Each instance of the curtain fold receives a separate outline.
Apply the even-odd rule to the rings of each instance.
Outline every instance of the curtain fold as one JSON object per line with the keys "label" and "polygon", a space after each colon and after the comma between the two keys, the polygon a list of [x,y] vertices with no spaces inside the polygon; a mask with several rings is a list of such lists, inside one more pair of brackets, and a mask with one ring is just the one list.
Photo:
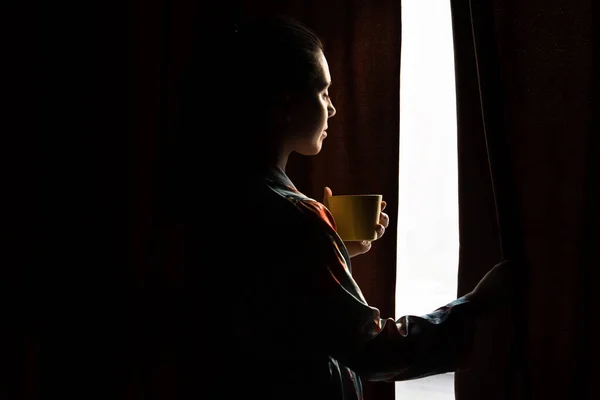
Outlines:
{"label": "curtain fold", "polygon": [[525,3],[499,0],[487,2],[452,1],[458,103],[460,239],[459,293],[469,291],[490,265],[481,261],[496,261],[502,258],[523,258],[528,262],[521,272],[516,308],[512,312],[478,323],[471,368],[456,374],[456,399],[595,398],[599,395],[589,379],[598,369],[591,361],[598,358],[598,321],[588,317],[600,300],[594,288],[599,282],[597,247],[599,243],[596,205],[598,189],[598,81],[596,75],[598,52],[596,37],[597,5],[590,1],[566,3],[551,1]]}

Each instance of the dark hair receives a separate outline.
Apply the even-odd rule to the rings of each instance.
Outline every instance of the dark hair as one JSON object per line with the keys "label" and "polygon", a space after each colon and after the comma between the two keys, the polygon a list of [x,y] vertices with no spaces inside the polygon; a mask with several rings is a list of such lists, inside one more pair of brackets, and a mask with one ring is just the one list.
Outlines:
{"label": "dark hair", "polygon": [[[325,48],[318,36],[305,25],[292,18],[284,16],[265,16],[232,23],[210,32],[203,26],[196,39],[197,44],[180,82],[181,105],[175,142],[177,169],[191,173],[199,169],[212,170],[205,175],[215,175],[214,158],[219,165],[236,162],[239,166],[261,157],[260,150],[268,140],[264,124],[269,101],[276,92],[307,89],[319,71],[317,54]],[[223,156],[228,156],[229,160],[219,160]]]}
{"label": "dark hair", "polygon": [[230,64],[228,70],[228,102],[233,113],[245,125],[237,129],[262,129],[268,121],[266,111],[276,95],[282,92],[302,91],[310,87],[311,83],[319,76],[318,54],[325,49],[319,37],[309,28],[295,19],[284,16],[264,16],[236,24],[233,31],[231,48],[231,58],[226,61]]}
{"label": "dark hair", "polygon": [[237,75],[234,80],[241,90],[248,90],[256,86],[264,92],[271,90],[300,90],[310,84],[318,72],[317,66],[318,60],[316,55],[324,50],[323,44],[319,37],[309,28],[293,18],[282,16],[267,16],[239,23],[234,26],[232,48],[235,57],[231,60],[232,64],[232,71]]}

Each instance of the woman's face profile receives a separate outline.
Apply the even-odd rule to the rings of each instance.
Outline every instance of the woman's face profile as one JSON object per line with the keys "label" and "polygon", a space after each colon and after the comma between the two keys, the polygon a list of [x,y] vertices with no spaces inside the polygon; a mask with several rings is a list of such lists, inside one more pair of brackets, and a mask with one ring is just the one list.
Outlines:
{"label": "woman's face profile", "polygon": [[317,55],[317,76],[306,89],[292,96],[288,121],[288,127],[285,142],[286,149],[291,152],[296,152],[303,155],[316,155],[321,151],[323,140],[327,137],[328,119],[334,116],[336,111],[329,96],[329,88],[331,84],[331,77],[327,61],[323,53],[319,51]]}

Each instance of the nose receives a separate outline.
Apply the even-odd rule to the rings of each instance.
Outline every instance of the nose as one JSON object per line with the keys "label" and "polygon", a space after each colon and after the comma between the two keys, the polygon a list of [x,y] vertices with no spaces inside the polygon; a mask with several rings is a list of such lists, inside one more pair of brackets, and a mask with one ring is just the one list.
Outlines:
{"label": "nose", "polygon": [[336,113],[336,111],[335,107],[334,107],[332,102],[330,100],[328,107],[328,118],[329,118],[333,117]]}

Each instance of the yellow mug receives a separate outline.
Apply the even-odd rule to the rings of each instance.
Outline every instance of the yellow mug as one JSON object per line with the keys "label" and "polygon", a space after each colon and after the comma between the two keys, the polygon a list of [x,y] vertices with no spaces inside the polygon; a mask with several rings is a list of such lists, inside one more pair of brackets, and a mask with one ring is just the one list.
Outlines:
{"label": "yellow mug", "polygon": [[357,194],[353,195],[336,195],[330,196],[327,200],[327,206],[335,221],[337,228],[337,233],[343,241],[362,241],[366,240],[371,241],[377,239],[376,229],[379,219],[381,211],[382,195],[378,194]]}

